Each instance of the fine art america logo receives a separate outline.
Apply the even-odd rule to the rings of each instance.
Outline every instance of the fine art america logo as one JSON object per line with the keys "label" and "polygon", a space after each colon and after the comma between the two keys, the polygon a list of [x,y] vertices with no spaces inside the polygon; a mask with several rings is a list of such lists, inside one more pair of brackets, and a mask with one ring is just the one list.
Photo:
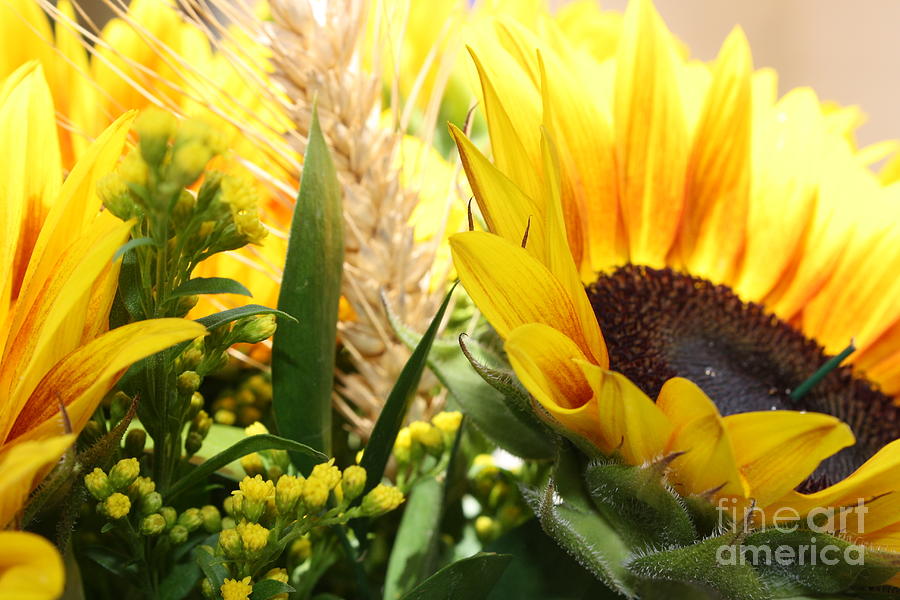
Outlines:
{"label": "fine art america logo", "polygon": [[726,530],[728,523],[746,522],[762,529],[773,529],[783,533],[792,533],[802,529],[803,533],[809,533],[809,538],[803,538],[803,543],[772,545],[736,544],[720,546],[716,552],[716,559],[719,565],[739,565],[749,564],[754,566],[773,565],[783,566],[804,565],[835,565],[840,562],[850,565],[864,565],[864,547],[855,544],[839,545],[825,542],[814,534],[827,534],[826,540],[834,540],[831,536],[848,531],[864,533],[865,514],[869,511],[864,499],[858,499],[857,504],[839,507],[817,507],[802,514],[791,507],[782,507],[769,515],[753,505],[738,515],[737,499],[721,498],[717,505],[720,529]]}

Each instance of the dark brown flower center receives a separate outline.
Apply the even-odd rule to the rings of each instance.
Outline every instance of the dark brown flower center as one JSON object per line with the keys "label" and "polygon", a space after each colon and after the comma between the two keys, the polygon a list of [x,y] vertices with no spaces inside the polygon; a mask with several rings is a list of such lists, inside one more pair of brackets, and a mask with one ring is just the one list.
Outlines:
{"label": "dark brown flower center", "polygon": [[729,288],[668,269],[658,270],[629,264],[608,275],[602,275],[586,289],[609,350],[611,368],[624,374],[652,398],[656,398],[664,382],[674,376],[684,377],[699,385],[725,415],[753,411],[784,409],[828,413],[847,423],[857,438],[856,444],[823,462],[813,475],[800,487],[801,491],[815,491],[844,478],[886,444],[900,437],[900,407],[847,366],[836,368],[801,398],[793,398],[790,393],[822,366],[829,358],[818,344],[768,312],[759,304],[742,302]]}

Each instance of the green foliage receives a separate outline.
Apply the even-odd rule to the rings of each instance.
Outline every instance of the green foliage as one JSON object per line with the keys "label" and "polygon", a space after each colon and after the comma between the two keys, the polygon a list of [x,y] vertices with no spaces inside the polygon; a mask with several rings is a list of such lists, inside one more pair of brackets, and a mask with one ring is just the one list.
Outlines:
{"label": "green foliage", "polygon": [[314,106],[300,189],[294,213],[278,303],[279,309],[296,318],[298,322],[284,324],[275,335],[272,358],[275,416],[280,434],[305,444],[331,455],[331,407],[338,308],[341,291],[343,260],[343,221],[340,190],[331,158],[319,125],[318,117]]}
{"label": "green foliage", "polygon": [[453,600],[461,598],[468,600],[479,600],[486,599],[510,562],[511,556],[488,553],[479,553],[474,556],[457,561],[440,570],[405,595],[402,600]]}

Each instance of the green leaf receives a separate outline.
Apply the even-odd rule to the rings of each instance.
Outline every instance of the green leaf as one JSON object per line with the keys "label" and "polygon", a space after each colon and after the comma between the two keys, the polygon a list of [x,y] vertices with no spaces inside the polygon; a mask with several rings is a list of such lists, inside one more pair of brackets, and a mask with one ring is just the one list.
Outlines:
{"label": "green leaf", "polygon": [[196,584],[201,574],[201,570],[198,564],[193,562],[175,565],[165,578],[161,581],[158,592],[158,596],[159,600],[181,600],[189,594]]}
{"label": "green leaf", "polygon": [[402,370],[383,407],[363,454],[361,465],[367,473],[366,493],[381,482],[387,462],[392,451],[397,434],[401,427],[410,403],[416,392],[426,365],[428,355],[457,283],[454,283],[431,322],[427,330]]}
{"label": "green leaf", "polygon": [[286,319],[291,322],[296,322],[296,319],[291,315],[276,309],[254,304],[250,304],[239,307],[222,311],[195,320],[204,326],[209,330],[245,317],[264,314],[273,314]]}
{"label": "green leaf", "polygon": [[435,549],[435,543],[443,512],[445,478],[428,477],[416,483],[408,497],[401,522],[392,549],[385,578],[384,599],[389,600],[399,599],[430,573],[426,571],[430,562],[429,558]]}
{"label": "green leaf", "polygon": [[296,589],[286,583],[271,579],[264,579],[254,584],[250,598],[252,600],[267,600],[279,594],[294,592]]}
{"label": "green leaf", "polygon": [[507,567],[512,557],[508,555],[502,555],[490,553],[480,553],[471,557],[457,561],[440,570],[404,596],[402,600],[455,600],[459,599],[474,600],[482,600],[487,598]]}
{"label": "green leaf", "polygon": [[134,248],[153,244],[155,242],[149,237],[142,237],[130,240],[118,248],[114,254],[113,261],[114,262]]}
{"label": "green leaf", "polygon": [[[333,381],[338,305],[340,299],[344,250],[341,193],[333,163],[320,128],[316,109],[314,105],[300,188],[294,212],[278,303],[279,309],[296,318],[297,322],[279,325],[274,337],[272,355],[273,409],[280,435],[309,445],[330,456]],[[292,455],[294,461],[309,462]]]}
{"label": "green leaf", "polygon": [[[506,403],[503,392],[489,383],[473,369],[463,352],[468,352],[467,347],[475,348],[481,354],[498,363],[501,359],[475,341],[461,336],[458,343],[435,339],[433,351],[428,356],[428,365],[451,395],[451,403],[472,419],[478,429],[494,442],[511,453],[526,458],[553,458],[555,448],[548,440],[547,431],[535,416],[526,392],[519,387],[520,396]],[[415,347],[421,340],[422,336],[411,330],[402,322],[387,302],[384,302],[389,321],[398,337],[410,347]]]}
{"label": "green leaf", "polygon": [[236,443],[226,450],[210,458],[175,483],[166,493],[166,501],[170,502],[180,494],[194,486],[202,485],[210,474],[230,463],[250,453],[273,449],[286,450],[301,453],[311,457],[318,463],[328,459],[320,452],[301,443],[270,434],[261,434],[248,437]]}
{"label": "green leaf", "polygon": [[252,297],[251,293],[244,285],[233,279],[222,277],[215,277],[203,278],[193,278],[185,282],[172,291],[170,295],[176,297],[209,294],[221,294],[225,293],[243,295],[248,297]]}
{"label": "green leaf", "polygon": [[226,560],[222,557],[216,557],[202,546],[196,549],[193,553],[193,557],[204,574],[211,584],[214,590],[219,590],[224,582],[224,579],[230,577],[229,572],[225,565]]}

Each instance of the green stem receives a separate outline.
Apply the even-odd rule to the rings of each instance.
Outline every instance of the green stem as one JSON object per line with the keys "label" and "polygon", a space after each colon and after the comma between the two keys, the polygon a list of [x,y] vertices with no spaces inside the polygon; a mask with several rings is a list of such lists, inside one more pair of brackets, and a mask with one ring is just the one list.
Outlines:
{"label": "green stem", "polygon": [[856,349],[852,341],[850,345],[837,355],[830,359],[811,376],[790,393],[790,397],[795,400],[802,398],[807,393],[833,370],[839,366],[841,362],[854,352]]}

